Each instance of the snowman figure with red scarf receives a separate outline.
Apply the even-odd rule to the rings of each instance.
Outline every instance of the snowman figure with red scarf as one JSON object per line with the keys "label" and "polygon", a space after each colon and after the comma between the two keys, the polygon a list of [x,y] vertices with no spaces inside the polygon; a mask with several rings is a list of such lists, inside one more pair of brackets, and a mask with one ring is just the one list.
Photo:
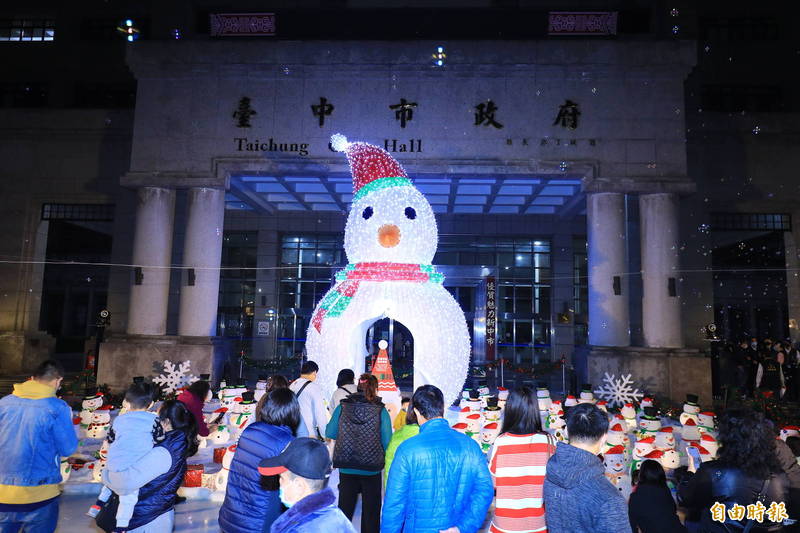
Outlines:
{"label": "snowman figure with red scarf", "polygon": [[353,181],[353,199],[345,229],[344,244],[349,263],[346,268],[336,274],[336,283],[317,305],[308,330],[306,346],[308,358],[319,365],[316,383],[321,386],[326,396],[330,396],[336,388],[335,380],[340,369],[351,368],[357,376],[364,371],[366,354],[364,339],[369,328],[377,320],[388,317],[399,321],[408,328],[414,340],[414,388],[429,383],[442,390],[446,406],[457,399],[467,375],[470,353],[470,340],[463,311],[443,285],[444,276],[431,265],[437,247],[438,233],[433,210],[423,195],[412,183],[399,163],[385,149],[362,142],[348,142],[344,136],[337,134],[331,138],[331,148],[347,155]]}

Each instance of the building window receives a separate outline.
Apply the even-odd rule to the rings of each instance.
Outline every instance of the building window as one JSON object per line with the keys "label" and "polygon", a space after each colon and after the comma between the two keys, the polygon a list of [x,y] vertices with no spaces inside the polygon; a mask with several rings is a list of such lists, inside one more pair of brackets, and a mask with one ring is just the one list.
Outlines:
{"label": "building window", "polygon": [[576,345],[582,345],[588,343],[588,264],[587,241],[586,236],[575,236],[573,239],[573,287],[574,292],[573,307],[574,341]]}
{"label": "building window", "polygon": [[252,356],[250,352],[252,344],[257,260],[257,232],[253,231],[224,232],[222,249],[219,298],[218,305],[217,335],[228,338],[232,344],[232,353]]}
{"label": "building window", "polygon": [[54,220],[93,221],[113,221],[114,217],[114,204],[58,204],[48,203],[42,205],[41,219],[49,221]]}
{"label": "building window", "polygon": [[[453,265],[494,267],[497,273],[498,292],[497,297],[497,356],[520,363],[534,363],[550,360],[551,286],[550,241],[545,239],[486,237],[479,237],[468,235],[440,235],[438,250],[433,262],[437,265]],[[458,298],[463,310],[469,314],[475,305],[465,306]]]}
{"label": "building window", "polygon": [[0,19],[0,41],[27,42],[52,42],[55,38],[55,21],[46,19]]}
{"label": "building window", "polygon": [[782,89],[777,86],[745,85],[704,85],[701,91],[701,103],[703,111],[724,112],[773,112],[780,111],[784,108]]}
{"label": "building window", "polygon": [[136,82],[124,83],[79,83],[76,88],[76,95],[75,101],[76,107],[87,108],[131,108],[135,107],[136,97]]}
{"label": "building window", "polygon": [[703,18],[700,23],[702,40],[715,42],[724,41],[755,41],[776,40],[780,38],[780,25],[777,20],[769,18]]}
{"label": "building window", "polygon": [[49,88],[49,84],[45,83],[27,82],[15,83],[0,83],[0,107],[14,107],[18,108],[33,107],[44,107],[48,104]]}
{"label": "building window", "polygon": [[281,263],[279,297],[278,338],[278,357],[287,358],[304,351],[306,332],[316,304],[331,287],[333,274],[347,263],[341,235],[326,235],[322,234],[300,235],[284,235],[281,240]]}
{"label": "building window", "polygon": [[768,230],[791,231],[791,215],[787,214],[741,213],[711,213],[711,228],[714,230],[738,230],[753,231]]}

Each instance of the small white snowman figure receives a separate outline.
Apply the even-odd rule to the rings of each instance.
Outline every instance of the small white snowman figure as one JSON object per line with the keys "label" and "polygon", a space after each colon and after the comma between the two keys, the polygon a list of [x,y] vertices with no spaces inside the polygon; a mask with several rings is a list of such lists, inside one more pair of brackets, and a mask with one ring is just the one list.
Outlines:
{"label": "small white snowman figure", "polygon": [[478,390],[469,390],[469,399],[468,399],[462,403],[471,411],[474,412],[480,412],[482,409],[482,403]]}
{"label": "small white snowman figure", "polygon": [[[711,458],[714,459],[717,457],[717,453],[719,448],[719,445],[716,439],[712,434],[708,433],[701,433],[700,445],[709,452]],[[701,457],[702,460],[702,454]]]}
{"label": "small white snowman figure", "polygon": [[785,442],[788,437],[800,437],[800,427],[792,425],[788,425],[781,428],[780,433],[780,439]]}
{"label": "small white snowman figure", "polygon": [[686,401],[683,405],[683,411],[679,417],[679,422],[683,425],[685,425],[687,420],[693,419],[696,425],[699,423],[699,414],[701,410],[698,404],[699,398],[696,394],[686,394]]}
{"label": "small white snowman figure", "polygon": [[593,394],[592,389],[592,384],[582,384],[581,391],[579,395],[578,403],[595,403],[596,401]]}
{"label": "small white snowman figure", "polygon": [[254,393],[250,391],[245,391],[242,395],[242,399],[238,404],[237,409],[237,413],[230,416],[229,422],[234,438],[238,438],[247,426],[255,420],[255,409],[257,404],[254,398]]}
{"label": "small white snowman figure", "polygon": [[499,400],[497,397],[490,397],[487,401],[487,406],[483,412],[485,424],[494,423],[499,423],[502,417],[502,409],[498,406]]}
{"label": "small white snowman figure", "polygon": [[105,439],[108,433],[110,426],[111,417],[110,416],[111,405],[107,405],[99,408],[92,412],[92,415],[89,424],[85,430],[85,437],[91,439]]}
{"label": "small white snowman figure", "polygon": [[669,426],[667,427],[663,427],[656,433],[655,440],[655,447],[658,449],[663,451],[675,449],[676,444],[675,439],[673,433],[673,427]]}
{"label": "small white snowman figure", "polygon": [[650,452],[654,451],[654,445],[655,437],[646,437],[635,441],[634,448],[632,453],[631,468],[631,473],[637,471],[641,463]]}
{"label": "small white snowman figure", "polygon": [[224,445],[228,443],[231,439],[231,435],[226,425],[220,424],[215,431],[211,432],[206,439],[209,445],[216,447]]}
{"label": "small white snowman figure", "polygon": [[567,408],[575,406],[579,403],[574,395],[567,395],[564,402],[564,407]]}
{"label": "small white snowman figure", "polygon": [[94,411],[102,406],[104,402],[104,396],[102,392],[98,392],[94,391],[90,392],[83,398],[81,405],[82,409],[80,413],[81,423],[81,427],[85,430],[91,422],[91,418]]}
{"label": "small white snowman figure", "polygon": [[259,376],[258,380],[255,387],[254,394],[254,398],[256,402],[260,401],[261,397],[265,395],[267,387],[268,381],[267,376]]}
{"label": "small white snowman figure", "polygon": [[637,426],[636,417],[636,410],[632,403],[625,403],[621,409],[620,412],[624,419],[629,431],[635,430]]}
{"label": "small white snowman figure", "polygon": [[458,418],[457,422],[462,422],[466,424],[466,417],[473,413],[472,412],[467,406],[463,407],[459,410]]}
{"label": "small white snowman figure", "polygon": [[700,441],[701,435],[696,422],[693,418],[687,418],[685,423],[682,428],[681,433],[682,440],[685,441],[695,442]]}
{"label": "small white snowman figure", "polygon": [[487,401],[490,396],[490,389],[485,386],[478,388],[479,397],[481,401],[481,405],[482,409],[485,409],[487,405]]}
{"label": "small white snowman figure", "polygon": [[706,411],[698,413],[698,429],[701,434],[705,434],[709,433],[716,436],[716,416],[714,412],[710,411]]}
{"label": "small white snowman figure", "polygon": [[344,246],[349,265],[336,274],[336,283],[317,305],[312,316],[306,338],[307,355],[320,366],[317,381],[327,398],[334,392],[337,373],[341,368],[352,368],[357,375],[364,371],[365,351],[363,325],[385,317],[401,321],[414,337],[414,389],[425,384],[436,385],[442,392],[447,406],[457,399],[467,375],[470,356],[470,338],[464,314],[459,305],[443,285],[444,276],[431,265],[437,248],[438,233],[434,213],[429,203],[411,181],[399,163],[385,149],[362,142],[350,142],[342,135],[337,134],[331,137],[331,149],[347,154],[353,180],[353,198],[344,233]]}
{"label": "small white snowman figure", "polygon": [[60,461],[61,483],[66,483],[69,479],[72,469],[71,465],[68,461],[68,457],[62,457]]}
{"label": "small white snowman figure", "polygon": [[626,469],[625,451],[622,446],[615,446],[606,450],[603,456],[603,462],[605,470],[605,475],[625,499],[629,497],[632,489],[631,484],[631,478]]}
{"label": "small white snowman figure", "polygon": [[561,411],[555,415],[548,415],[548,430],[558,441],[566,443],[568,442],[568,434],[563,411]]}
{"label": "small white snowman figure", "polygon": [[560,400],[553,400],[550,406],[547,411],[549,415],[555,415],[559,413],[559,412],[563,412],[563,409],[562,404]]}
{"label": "small white snowman figure", "polygon": [[509,389],[502,387],[498,387],[498,392],[497,396],[498,400],[498,406],[501,410],[501,411],[505,409],[505,407],[509,394]]}
{"label": "small white snowman figure", "polygon": [[639,420],[639,428],[637,432],[637,438],[642,438],[650,436],[656,436],[658,431],[661,429],[661,422],[656,409],[651,406],[643,409],[643,413]]}
{"label": "small white snowman figure", "polygon": [[215,479],[215,489],[218,491],[225,492],[227,486],[230,468],[234,456],[237,448],[236,444],[228,446],[223,456],[221,468],[217,473]]}
{"label": "small white snowman figure", "polygon": [[605,413],[608,413],[607,401],[605,400],[601,400],[596,403],[596,405],[599,409]]}
{"label": "small white snowman figure", "polygon": [[488,453],[489,450],[493,444],[499,434],[500,430],[499,424],[497,422],[493,422],[485,425],[481,430],[481,448],[484,453]]}
{"label": "small white snowman figure", "polygon": [[540,412],[549,411],[551,407],[552,401],[549,390],[546,386],[541,386],[537,388],[537,400]]}
{"label": "small white snowman figure", "polygon": [[681,463],[680,455],[677,450],[673,449],[662,450],[661,462],[662,466],[665,470],[674,470],[680,467]]}
{"label": "small white snowman figure", "polygon": [[483,415],[479,412],[473,412],[466,416],[467,432],[474,434],[479,434],[480,430],[483,425]]}
{"label": "small white snowman figure", "polygon": [[640,403],[640,408],[643,409],[646,407],[652,407],[654,406],[654,402],[652,397],[644,396],[646,397],[643,397]]}

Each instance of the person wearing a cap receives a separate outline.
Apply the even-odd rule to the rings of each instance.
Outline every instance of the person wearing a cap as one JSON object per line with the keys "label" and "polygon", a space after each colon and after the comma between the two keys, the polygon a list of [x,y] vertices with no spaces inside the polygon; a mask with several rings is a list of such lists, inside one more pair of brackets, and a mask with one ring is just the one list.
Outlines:
{"label": "person wearing a cap", "polygon": [[271,525],[281,513],[281,504],[278,493],[278,478],[268,479],[263,481],[257,469],[262,460],[279,455],[295,437],[297,428],[301,425],[299,406],[294,394],[287,388],[278,388],[264,395],[257,421],[248,425],[241,434],[230,468],[224,502],[220,510],[218,522],[222,533],[246,533],[252,531],[268,531]]}
{"label": "person wearing a cap", "polygon": [[203,374],[200,378],[206,378],[194,382],[176,398],[182,402],[193,415],[196,421],[199,436],[207,437],[211,431],[205,421],[203,414],[203,407],[205,403],[211,399],[211,390],[210,385],[207,379],[208,375]]}
{"label": "person wearing a cap", "polygon": [[270,533],[355,533],[353,526],[336,504],[336,496],[327,485],[332,468],[329,451],[324,443],[312,438],[303,437],[293,440],[279,455],[262,460],[257,471],[264,476],[280,476],[280,501],[289,509],[274,521],[270,529]]}
{"label": "person wearing a cap", "polygon": [[420,426],[419,434],[402,443],[397,449],[389,474],[384,500],[381,527],[381,533],[436,533],[443,531],[450,533],[475,533],[483,524],[494,494],[494,489],[486,459],[479,446],[473,439],[452,429],[444,418],[444,398],[441,390],[432,385],[424,385],[416,389],[411,401]]}
{"label": "person wearing a cap", "polygon": [[67,457],[77,449],[78,441],[72,424],[72,413],[68,405],[55,396],[64,375],[64,370],[60,363],[50,360],[40,364],[29,381],[14,385],[13,393],[0,399],[0,448],[3,452],[3,460],[0,464],[0,531],[23,531],[51,532],[55,530],[58,518],[58,501],[61,476],[59,465],[60,457]]}

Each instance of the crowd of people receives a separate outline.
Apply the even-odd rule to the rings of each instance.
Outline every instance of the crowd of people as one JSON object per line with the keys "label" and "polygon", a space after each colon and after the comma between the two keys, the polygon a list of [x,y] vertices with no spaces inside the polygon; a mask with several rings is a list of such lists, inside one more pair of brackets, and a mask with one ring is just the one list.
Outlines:
{"label": "crowd of people", "polygon": [[[609,428],[609,415],[590,402],[578,404],[566,412],[569,444],[558,442],[542,428],[536,392],[524,386],[509,392],[499,435],[486,455],[472,438],[451,428],[445,417],[446,406],[442,392],[434,385],[423,385],[404,401],[403,410],[392,420],[379,395],[375,376],[342,370],[329,403],[316,382],[318,365],[308,361],[295,382],[274,375],[257,407],[256,420],[242,432],[229,471],[227,488],[217,521],[222,532],[352,532],[357,499],[361,496],[360,530],[365,533],[470,533],[485,529],[491,532],[613,533],[795,531],[800,509],[800,438],[777,439],[774,423],[748,408],[730,408],[719,417],[718,439],[721,445],[717,459],[701,463],[689,453],[689,464],[677,479],[677,499],[673,497],[660,462],[647,459],[641,464],[633,493],[628,500],[606,478],[601,456]],[[210,393],[209,383],[195,383],[176,399],[162,402],[156,414],[151,412],[155,391],[148,383],[136,382],[126,392],[122,413],[113,422],[101,496],[89,512],[104,531],[158,533],[173,531],[177,495],[190,457],[197,452],[197,435],[209,431],[201,410]],[[0,399],[0,447],[7,457],[0,465],[0,532],[53,532],[58,521],[59,458],[71,455],[78,447],[69,406],[55,396],[65,372],[56,361],[41,364],[30,380],[15,386],[13,394]],[[334,468],[339,470],[338,496],[327,484]]]}
{"label": "crowd of people", "polygon": [[721,343],[715,349],[715,388],[718,393],[722,387],[736,388],[742,397],[757,397],[765,393],[769,397],[779,400],[800,401],[800,352],[798,345],[788,340],[774,342],[769,338],[759,341],[754,337],[741,339],[735,343]]}

